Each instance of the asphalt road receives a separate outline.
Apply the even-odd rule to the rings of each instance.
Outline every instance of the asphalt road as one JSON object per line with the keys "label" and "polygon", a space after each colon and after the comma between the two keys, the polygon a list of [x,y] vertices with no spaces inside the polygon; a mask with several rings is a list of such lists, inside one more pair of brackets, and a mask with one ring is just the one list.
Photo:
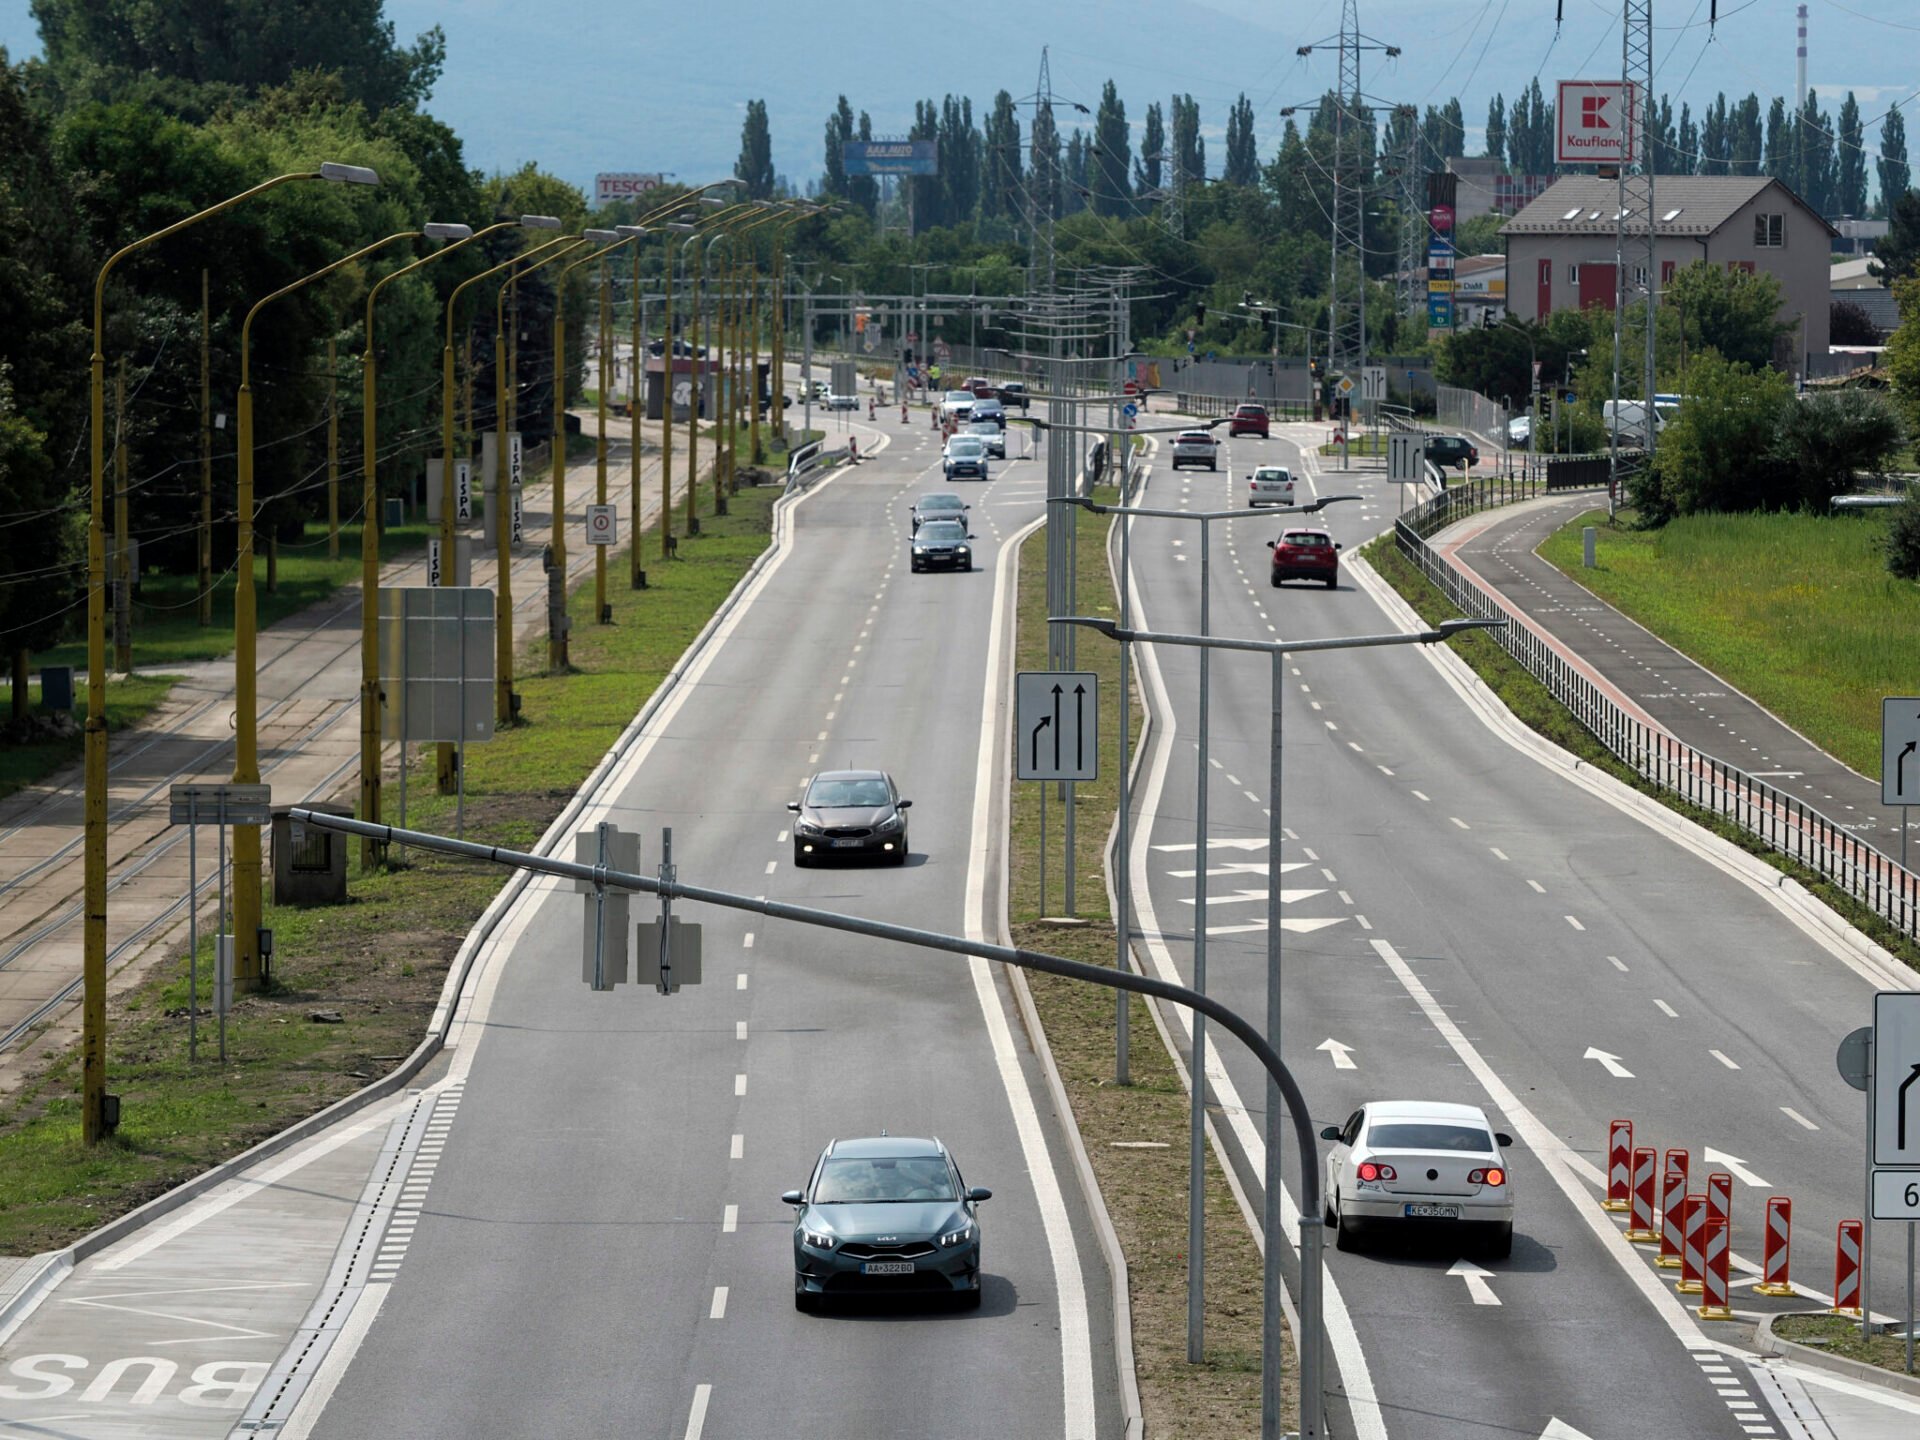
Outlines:
{"label": "asphalt road", "polygon": [[[1538,1436],[1556,1419],[1589,1436],[1781,1434],[1745,1361],[1713,1347],[1746,1340],[1749,1325],[1699,1323],[1600,1208],[1608,1121],[1632,1118],[1637,1144],[1690,1149],[1696,1191],[1707,1168],[1734,1170],[1735,1255],[1757,1263],[1765,1196],[1794,1199],[1796,1277],[1815,1294],[1830,1281],[1834,1222],[1860,1212],[1861,1106],[1832,1064],[1837,1039],[1865,1019],[1873,985],[1732,875],[1524,756],[1484,727],[1415,648],[1329,652],[1290,658],[1285,702],[1283,1044],[1322,1125],[1339,1123],[1365,1098],[1414,1097],[1476,1102],[1522,1142],[1512,1152],[1519,1216],[1511,1261],[1481,1260],[1494,1305],[1449,1270],[1464,1252],[1446,1244],[1331,1256],[1333,1337],[1355,1433],[1405,1437]],[[1217,655],[1213,665],[1209,854],[1209,990],[1254,1017],[1265,1012],[1269,667],[1257,656]],[[1198,669],[1193,651],[1162,647],[1151,697],[1174,713],[1141,788],[1135,874],[1148,882],[1141,922],[1157,960],[1190,974]],[[1214,526],[1212,625],[1217,633],[1255,638],[1357,635],[1396,628],[1348,572],[1337,589],[1268,586],[1266,545],[1282,524],[1270,516]],[[1141,520],[1131,542],[1143,627],[1197,629],[1199,525]],[[1317,469],[1279,436],[1230,442],[1220,473],[1156,469],[1145,503],[1215,510],[1239,502],[1245,471],[1262,458]],[[1399,499],[1378,471],[1315,475],[1317,491],[1366,497],[1326,511],[1328,527],[1350,552],[1388,524]],[[1256,1066],[1230,1042],[1218,1055],[1234,1093],[1217,1095],[1221,1128],[1257,1157],[1265,1088]],[[1895,1309],[1893,1265],[1881,1266],[1874,1289],[1881,1309]],[[1734,1290],[1736,1309],[1800,1307]]]}
{"label": "asphalt road", "polygon": [[[383,1275],[376,1315],[349,1363],[314,1390],[297,1427],[322,1436],[764,1435],[837,1437],[1114,1434],[1117,1392],[1104,1267],[1003,980],[981,966],[721,911],[696,916],[705,926],[703,983],[669,999],[636,987],[594,995],[580,981],[581,898],[537,887],[514,920],[510,959],[483,988],[480,1043],[462,1042],[445,1083],[461,1095],[410,1240]],[[943,486],[931,430],[890,428],[892,448],[825,486],[796,510],[798,541],[610,790],[605,817],[643,834],[643,866],[658,863],[661,827],[670,826],[681,879],[953,931],[968,924],[967,899],[998,893],[973,812],[995,592],[995,564],[1009,535],[1040,512],[1043,471],[1013,462],[971,493],[979,568],[973,574],[909,574],[905,530],[913,496]],[[980,1312],[889,1305],[802,1316],[791,1305],[791,1213],[778,1194],[802,1183],[827,1139],[885,1130],[943,1137],[970,1183],[996,1192],[983,1211],[987,1288]],[[811,770],[853,764],[891,768],[913,801],[907,867],[792,869],[785,805]]]}

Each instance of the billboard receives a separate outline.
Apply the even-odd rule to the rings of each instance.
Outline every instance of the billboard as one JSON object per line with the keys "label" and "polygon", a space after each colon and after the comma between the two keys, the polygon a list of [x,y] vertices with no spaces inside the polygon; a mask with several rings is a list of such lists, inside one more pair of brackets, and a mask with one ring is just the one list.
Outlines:
{"label": "billboard", "polygon": [[1625,164],[1632,158],[1638,109],[1637,85],[1623,80],[1559,81],[1556,108],[1556,162],[1562,164]]}
{"label": "billboard", "polygon": [[620,172],[605,172],[596,174],[594,182],[594,205],[598,206],[620,200],[636,198],[661,185],[665,177],[660,173]]}
{"label": "billboard", "polygon": [[1450,172],[1429,172],[1427,176],[1427,216],[1429,224],[1427,251],[1428,325],[1432,329],[1452,328],[1455,323],[1454,295],[1455,247],[1452,237],[1456,218],[1458,177]]}
{"label": "billboard", "polygon": [[843,147],[843,162],[845,173],[848,177],[893,175],[930,176],[938,175],[938,142],[934,140],[907,140],[903,141],[847,141]]}

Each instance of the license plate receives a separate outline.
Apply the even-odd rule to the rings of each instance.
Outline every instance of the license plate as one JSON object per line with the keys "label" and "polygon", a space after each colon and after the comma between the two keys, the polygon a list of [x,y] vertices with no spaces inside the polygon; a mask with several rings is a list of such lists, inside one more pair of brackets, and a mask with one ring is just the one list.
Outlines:
{"label": "license plate", "polygon": [[834,848],[855,848],[864,843],[858,839],[834,839],[831,843]]}
{"label": "license plate", "polygon": [[870,1261],[862,1264],[862,1273],[866,1275],[909,1275],[915,1273],[915,1266],[912,1262],[878,1261]]}
{"label": "license plate", "polygon": [[1460,1218],[1460,1209],[1459,1205],[1411,1203],[1407,1203],[1404,1207],[1405,1218],[1426,1219],[1447,1219],[1456,1220]]}

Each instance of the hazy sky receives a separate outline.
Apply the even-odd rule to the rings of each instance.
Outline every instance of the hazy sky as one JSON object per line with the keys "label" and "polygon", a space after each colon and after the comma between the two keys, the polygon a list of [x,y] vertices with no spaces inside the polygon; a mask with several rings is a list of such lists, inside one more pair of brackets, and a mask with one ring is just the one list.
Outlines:
{"label": "hazy sky", "polygon": [[[448,33],[448,66],[430,108],[464,137],[470,163],[485,170],[508,169],[530,159],[583,186],[597,170],[669,171],[691,181],[731,172],[746,99],[767,100],[777,169],[801,183],[820,172],[823,122],[840,92],[871,113],[877,134],[905,132],[915,97],[970,94],[978,118],[1003,86],[1017,97],[1034,92],[1042,44],[1050,45],[1054,92],[1093,106],[1111,76],[1138,132],[1147,104],[1179,90],[1196,96],[1216,170],[1227,109],[1243,90],[1252,100],[1263,153],[1278,139],[1280,106],[1313,98],[1336,80],[1333,52],[1297,57],[1295,47],[1333,37],[1341,21],[1339,0],[971,0],[957,9],[845,0],[836,3],[614,0],[388,0],[387,11],[403,40],[438,22]],[[1464,104],[1471,150],[1478,147],[1489,97],[1527,84],[1619,73],[1619,5],[1563,0],[1568,17],[1556,36],[1551,0],[1365,0],[1361,28],[1403,53],[1363,55],[1363,88],[1384,103],[1435,104],[1457,93]],[[1717,34],[1706,27],[1709,0],[1662,0],[1656,8],[1656,88],[1692,100],[1696,113],[1716,92],[1789,94],[1794,86],[1795,0],[1721,0]],[[1848,88],[1857,91],[1874,145],[1879,115],[1920,88],[1920,9],[1907,0],[1810,0],[1809,80],[1830,112]],[[0,41],[19,59],[39,48],[27,0],[0,0]]]}

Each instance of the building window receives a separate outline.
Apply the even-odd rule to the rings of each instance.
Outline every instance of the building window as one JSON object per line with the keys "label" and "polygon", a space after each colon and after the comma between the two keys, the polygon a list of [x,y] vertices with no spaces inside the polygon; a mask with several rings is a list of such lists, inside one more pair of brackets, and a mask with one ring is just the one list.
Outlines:
{"label": "building window", "polygon": [[1575,264],[1568,265],[1568,280],[1570,284],[1578,285],[1579,281],[1579,266]]}
{"label": "building window", "polygon": [[1757,248],[1784,248],[1784,215],[1777,213],[1770,214],[1758,213],[1755,217],[1755,235],[1754,242]]}

